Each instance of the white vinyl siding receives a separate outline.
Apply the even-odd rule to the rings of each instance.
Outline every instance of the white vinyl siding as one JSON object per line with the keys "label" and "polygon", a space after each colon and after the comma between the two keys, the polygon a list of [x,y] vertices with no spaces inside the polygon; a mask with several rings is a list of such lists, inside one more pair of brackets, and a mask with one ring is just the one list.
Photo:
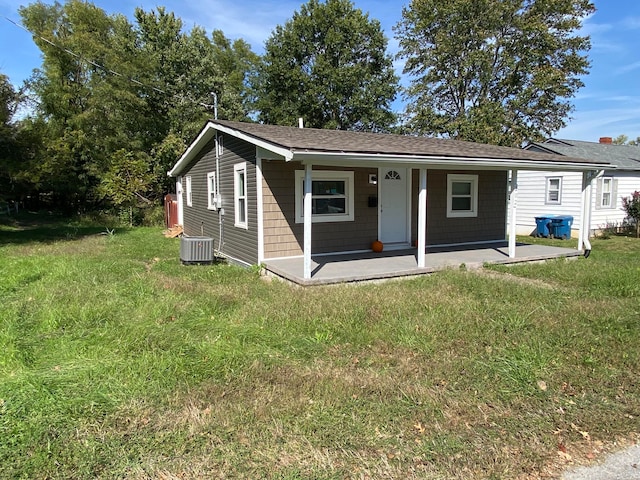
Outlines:
{"label": "white vinyl siding", "polygon": [[[519,170],[518,175],[517,227],[518,234],[527,235],[536,230],[535,217],[543,215],[570,215],[575,218],[572,228],[575,232],[580,228],[581,220],[580,215],[582,188],[582,172],[556,172],[556,176],[562,177],[562,205],[550,205],[545,202],[545,182],[550,172]],[[597,189],[599,182],[595,179],[592,185],[592,219],[590,227],[592,231],[597,230],[608,224],[621,223],[625,217],[625,213],[621,207],[621,198],[629,195],[640,186],[640,171],[635,172],[606,172],[604,176],[609,176],[614,179],[617,191],[612,197],[612,208],[599,208]]]}

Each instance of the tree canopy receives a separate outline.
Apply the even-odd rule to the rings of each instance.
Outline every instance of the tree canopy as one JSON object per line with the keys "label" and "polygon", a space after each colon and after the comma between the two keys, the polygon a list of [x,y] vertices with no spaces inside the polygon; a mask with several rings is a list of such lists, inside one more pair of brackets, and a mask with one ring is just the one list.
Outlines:
{"label": "tree canopy", "polygon": [[622,134],[613,139],[612,142],[613,144],[622,145],[629,145],[640,146],[640,137],[638,137],[634,140],[628,139],[630,138],[626,135]]}
{"label": "tree canopy", "polygon": [[396,122],[390,105],[396,97],[398,79],[393,70],[392,58],[387,52],[387,41],[378,22],[354,7],[350,0],[327,0],[324,4],[317,0],[309,0],[282,26],[278,26],[266,42],[263,63],[254,81],[257,100],[256,105],[261,121],[274,124],[295,125],[301,116],[309,127],[351,130],[385,131]]}
{"label": "tree canopy", "polygon": [[402,19],[394,29],[411,83],[404,93],[406,104],[403,126],[390,108],[400,89],[381,23],[355,7],[351,0],[307,0],[284,25],[277,26],[265,43],[265,54],[260,58],[243,39],[229,39],[217,28],[209,34],[199,25],[186,30],[181,19],[162,7],[147,11],[137,7],[131,20],[122,14],[110,15],[91,3],[83,0],[47,3],[39,0],[19,9],[22,20],[42,53],[43,62],[25,86],[30,98],[38,99],[31,115],[17,123],[10,120],[23,91],[16,92],[6,77],[0,76],[0,189],[24,196],[42,193],[75,210],[108,207],[122,208],[129,217],[139,200],[158,200],[174,187],[166,173],[213,112],[214,94],[218,100],[218,118],[295,126],[301,116],[308,127],[365,131],[389,131],[401,128],[409,134],[442,136],[486,143],[516,146],[548,136],[564,126],[572,109],[570,100],[582,85],[581,76],[588,72],[589,37],[580,35],[581,20],[595,9],[589,0],[412,0],[402,11]]}
{"label": "tree canopy", "polygon": [[6,75],[0,73],[0,199],[2,199],[1,193],[11,191],[15,180],[15,176],[19,168],[19,162],[16,160],[19,155],[19,141],[17,137],[18,130],[12,120],[20,99],[19,92],[16,92]]}
{"label": "tree canopy", "polygon": [[[54,193],[62,201],[75,206],[93,207],[104,204],[128,205],[136,198],[158,199],[172,187],[166,173],[206,120],[213,116],[213,92],[219,97],[219,118],[248,121],[251,107],[247,79],[260,59],[243,40],[228,40],[220,30],[214,30],[210,36],[198,25],[186,32],[181,20],[161,7],[147,12],[137,7],[132,24],[124,15],[109,15],[91,3],[79,0],[68,0],[64,4],[36,2],[19,9],[23,23],[34,35],[34,40],[42,52],[43,60],[41,68],[35,71],[27,85],[39,101],[33,117],[27,125],[34,132],[36,127],[41,139],[40,162],[30,165],[33,190]],[[127,172],[128,182],[116,182],[116,175]]]}
{"label": "tree canopy", "polygon": [[404,71],[412,79],[406,91],[407,109],[407,130],[417,134],[431,134],[479,142],[514,146],[548,137],[565,125],[572,108],[570,100],[583,84],[580,76],[587,73],[589,65],[586,53],[590,47],[589,37],[578,34],[582,19],[595,10],[590,0],[419,0],[414,0],[402,10],[402,20],[394,27],[400,46],[400,56],[406,60]]}

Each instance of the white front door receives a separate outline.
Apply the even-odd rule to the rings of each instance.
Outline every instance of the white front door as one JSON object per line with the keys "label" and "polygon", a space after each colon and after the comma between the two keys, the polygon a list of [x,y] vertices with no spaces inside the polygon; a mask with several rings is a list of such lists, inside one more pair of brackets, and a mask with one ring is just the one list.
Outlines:
{"label": "white front door", "polygon": [[408,238],[409,234],[408,229],[408,202],[410,187],[407,168],[380,168],[378,178],[379,178],[380,218],[380,241],[384,243],[408,243]]}

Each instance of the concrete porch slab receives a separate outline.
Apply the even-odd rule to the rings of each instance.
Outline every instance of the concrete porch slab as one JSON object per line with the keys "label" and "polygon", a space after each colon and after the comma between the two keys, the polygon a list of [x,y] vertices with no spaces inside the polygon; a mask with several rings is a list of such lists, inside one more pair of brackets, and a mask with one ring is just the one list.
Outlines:
{"label": "concrete porch slab", "polygon": [[312,279],[303,279],[303,257],[296,257],[266,260],[264,264],[267,275],[279,277],[300,285],[322,285],[379,280],[428,274],[448,268],[459,268],[463,265],[468,269],[480,268],[485,264],[507,264],[540,261],[557,258],[578,256],[583,254],[575,249],[562,247],[522,244],[516,244],[516,258],[509,258],[507,241],[469,246],[427,248],[426,268],[418,268],[416,249],[398,250],[378,253],[370,252],[312,256]]}

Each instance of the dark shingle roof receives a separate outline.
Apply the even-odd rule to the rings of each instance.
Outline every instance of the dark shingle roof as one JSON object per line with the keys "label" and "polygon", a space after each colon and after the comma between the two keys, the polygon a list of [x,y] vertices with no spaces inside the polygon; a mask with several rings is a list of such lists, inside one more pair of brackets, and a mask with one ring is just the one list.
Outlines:
{"label": "dark shingle roof", "polygon": [[329,164],[372,165],[386,163],[398,163],[445,168],[481,168],[555,170],[590,170],[606,168],[610,166],[607,160],[560,155],[548,151],[544,152],[445,139],[374,133],[289,127],[211,119],[169,172],[170,177],[178,175],[211,139],[216,131],[221,131],[253,143],[282,156],[287,160],[300,161],[311,158],[314,164]]}
{"label": "dark shingle roof", "polygon": [[618,169],[625,170],[640,170],[640,146],[628,145],[605,144],[601,143],[564,139],[550,139],[542,143],[532,143],[531,146],[538,147],[551,152],[565,156],[576,157],[601,163],[610,163]]}
{"label": "dark shingle roof", "polygon": [[295,152],[320,152],[397,155],[406,156],[431,156],[438,157],[518,160],[549,162],[584,163],[608,163],[608,161],[597,159],[564,157],[560,160],[556,155],[536,152],[515,148],[446,139],[375,133],[290,127],[220,120],[213,120],[212,123],[230,128]]}

